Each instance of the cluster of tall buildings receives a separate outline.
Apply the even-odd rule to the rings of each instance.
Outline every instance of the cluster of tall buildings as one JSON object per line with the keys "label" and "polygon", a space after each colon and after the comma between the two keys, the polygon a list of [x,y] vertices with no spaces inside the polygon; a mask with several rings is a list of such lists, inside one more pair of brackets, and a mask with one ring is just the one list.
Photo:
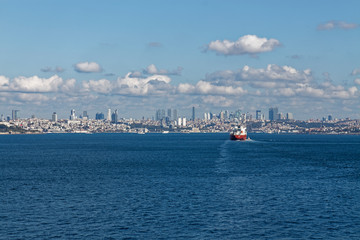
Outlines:
{"label": "cluster of tall buildings", "polygon": [[[166,110],[164,109],[157,109],[155,113],[155,119],[153,116],[153,120],[160,121],[164,125],[171,125],[186,126],[187,121],[186,117],[179,117],[177,109],[172,109],[170,108]],[[230,112],[227,110],[223,110],[218,114],[214,114],[210,112],[205,112],[202,118],[206,121],[214,119],[225,120],[253,120],[253,116],[249,113],[242,113],[241,110],[237,110],[234,112]],[[293,114],[289,112],[285,114],[281,113],[277,107],[270,107],[268,111],[268,120],[272,121],[281,120],[294,120]],[[119,114],[117,108],[113,111],[109,108],[106,114],[98,111],[95,115],[95,120],[106,120],[110,122],[115,123],[119,122]],[[5,118],[2,113],[0,117],[0,121],[20,120],[19,111],[20,110],[12,110],[11,118],[9,115]],[[265,114],[263,114],[261,110],[256,110],[255,115],[255,120],[265,120]],[[69,120],[78,120],[75,109],[71,109],[70,113]],[[191,110],[191,116],[190,120],[196,122],[196,110],[194,105]],[[85,120],[90,119],[87,111],[83,111],[79,118]],[[51,119],[54,123],[58,121],[58,117],[56,112],[53,112]],[[323,117],[321,121],[332,121],[333,119],[332,115],[328,115],[327,117]],[[31,118],[36,118],[33,114]]]}
{"label": "cluster of tall buildings", "polygon": [[294,118],[292,113],[286,113],[284,116],[284,114],[280,112],[280,114],[277,107],[272,107],[270,108],[269,109],[269,119],[270,121],[281,120],[293,120]]}

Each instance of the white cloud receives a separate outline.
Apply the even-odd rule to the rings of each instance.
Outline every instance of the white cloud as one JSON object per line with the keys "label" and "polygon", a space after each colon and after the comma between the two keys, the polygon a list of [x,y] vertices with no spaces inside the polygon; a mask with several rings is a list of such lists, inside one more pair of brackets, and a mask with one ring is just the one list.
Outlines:
{"label": "white cloud", "polygon": [[12,80],[9,87],[12,91],[27,92],[54,92],[58,91],[60,86],[63,84],[63,80],[59,76],[55,75],[49,78],[41,78],[37,76],[29,77],[22,77],[24,76],[17,77],[13,79]]}
{"label": "white cloud", "polygon": [[102,70],[101,66],[98,63],[94,62],[80,62],[74,65],[75,72],[76,71],[80,73],[88,73],[101,72]]}
{"label": "white cloud", "polygon": [[91,91],[105,94],[110,93],[113,87],[110,81],[106,79],[102,79],[100,80],[90,80],[87,82],[83,82],[82,85],[84,90],[87,91]]}
{"label": "white cloud", "polygon": [[341,29],[353,29],[359,27],[359,24],[353,23],[349,23],[342,21],[328,21],[328,22],[321,24],[320,23],[317,27],[317,30],[324,30]]}
{"label": "white cloud", "polygon": [[116,81],[110,81],[106,79],[85,81],[82,84],[83,90],[88,92],[92,91],[93,92],[105,94],[111,94],[128,95],[141,96],[157,94],[165,94],[170,91],[174,88],[169,84],[171,80],[168,76],[160,75],[153,75],[145,78],[139,77],[133,77],[132,73],[128,73],[124,78],[119,77]]}
{"label": "white cloud", "polygon": [[355,84],[360,85],[360,78],[356,78],[354,81]]}
{"label": "white cloud", "polygon": [[167,92],[171,88],[169,84],[171,80],[168,76],[160,75],[156,75],[150,76],[146,78],[137,78],[131,77],[129,72],[124,78],[118,78],[116,84],[115,93],[119,94],[130,95],[139,95],[158,94]]}
{"label": "white cloud", "polygon": [[215,52],[220,55],[241,55],[246,54],[255,55],[259,53],[272,51],[275,48],[281,45],[279,41],[275,39],[261,38],[255,35],[246,35],[241,37],[235,42],[227,40],[218,40],[210,42],[206,47],[206,50],[216,51]]}
{"label": "white cloud", "polygon": [[179,93],[186,94],[208,95],[234,95],[239,96],[244,94],[248,91],[246,91],[240,87],[226,86],[220,86],[214,85],[209,82],[204,81],[200,81],[193,85],[187,83],[183,84],[179,84],[178,88],[177,89]]}
{"label": "white cloud", "polygon": [[[183,68],[181,67],[177,67],[177,69],[170,71],[171,70],[159,69],[153,64],[150,64],[147,68],[143,70],[143,73],[147,75],[181,75]],[[138,72],[134,72],[132,75],[132,76],[136,76],[135,74]]]}
{"label": "white cloud", "polygon": [[55,67],[54,69],[50,67],[45,67],[40,70],[43,72],[49,72],[60,73],[65,71],[66,70],[61,67],[57,67],[59,66]]}
{"label": "white cloud", "polygon": [[30,102],[34,104],[41,104],[43,102],[49,101],[50,99],[49,97],[42,94],[34,93],[18,93],[17,96],[18,100],[22,102]]}
{"label": "white cloud", "polygon": [[239,72],[241,79],[245,80],[266,81],[275,81],[273,80],[282,81],[305,82],[309,82],[312,77],[311,70],[307,69],[303,71],[296,70],[295,68],[288,66],[280,66],[273,64],[269,64],[266,69],[257,69],[246,66]]}
{"label": "white cloud", "polygon": [[206,104],[210,104],[216,107],[227,107],[231,106],[234,103],[233,100],[230,99],[222,96],[213,96],[209,95],[211,96],[204,96],[202,97],[202,101]]}
{"label": "white cloud", "polygon": [[0,90],[4,90],[8,89],[9,85],[10,81],[9,83],[9,78],[8,78],[4,76],[0,76]]}
{"label": "white cloud", "polygon": [[7,92],[12,92],[33,93],[40,93],[63,92],[69,92],[75,89],[76,79],[69,79],[65,81],[60,77],[56,75],[46,78],[41,78],[37,76],[27,77],[21,76],[10,79],[0,75],[0,91]]}

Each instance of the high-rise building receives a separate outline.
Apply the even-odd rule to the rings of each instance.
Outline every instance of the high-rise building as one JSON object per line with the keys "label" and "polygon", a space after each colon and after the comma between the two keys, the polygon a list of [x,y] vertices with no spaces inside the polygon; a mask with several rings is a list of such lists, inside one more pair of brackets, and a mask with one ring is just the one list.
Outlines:
{"label": "high-rise building", "polygon": [[256,120],[261,120],[261,110],[256,110]]}
{"label": "high-rise building", "polygon": [[112,115],[111,118],[112,123],[117,123],[118,121],[118,110],[116,109]]}
{"label": "high-rise building", "polygon": [[287,113],[286,115],[286,119],[289,120],[293,120],[294,118],[292,113]]}
{"label": "high-rise building", "polygon": [[333,117],[332,119],[332,115],[328,115],[328,121],[332,121]]}
{"label": "high-rise building", "polygon": [[178,119],[178,126],[182,126],[182,118],[180,116]]}
{"label": "high-rise building", "polygon": [[163,109],[158,109],[156,112],[156,121],[160,121],[166,117],[165,112],[165,110]]}
{"label": "high-rise building", "polygon": [[113,120],[111,118],[111,109],[109,108],[107,112],[107,120],[109,121]]}
{"label": "high-rise building", "polygon": [[278,114],[278,108],[276,107],[274,108],[269,108],[269,120],[272,121],[277,120]]}
{"label": "high-rise building", "polygon": [[168,109],[167,112],[167,118],[168,116],[171,121],[172,112],[171,109]]}
{"label": "high-rise building", "polygon": [[195,121],[195,108],[193,105],[192,110],[192,121]]}
{"label": "high-rise building", "polygon": [[103,120],[104,119],[104,115],[101,111],[100,113],[96,113],[95,119],[98,120]]}
{"label": "high-rise building", "polygon": [[19,118],[19,113],[18,115],[19,111],[20,110],[12,110],[12,120],[18,120]]}
{"label": "high-rise building", "polygon": [[186,119],[185,116],[182,120],[182,126],[186,127],[187,121],[186,123]]}
{"label": "high-rise building", "polygon": [[83,111],[83,116],[82,114],[83,119],[88,119],[88,116],[87,111]]}
{"label": "high-rise building", "polygon": [[173,120],[176,121],[178,119],[177,110],[178,109],[174,109],[173,112]]}
{"label": "high-rise building", "polygon": [[58,121],[57,114],[56,112],[53,112],[52,117],[52,122],[57,122]]}
{"label": "high-rise building", "polygon": [[73,109],[72,108],[71,113],[69,119],[71,120],[75,120],[76,118],[75,110]]}

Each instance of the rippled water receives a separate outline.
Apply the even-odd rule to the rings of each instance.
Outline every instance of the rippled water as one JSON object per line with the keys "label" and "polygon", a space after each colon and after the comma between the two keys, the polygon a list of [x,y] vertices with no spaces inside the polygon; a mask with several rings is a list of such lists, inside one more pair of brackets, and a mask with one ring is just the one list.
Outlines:
{"label": "rippled water", "polygon": [[0,136],[0,239],[121,239],[125,238],[136,239],[309,239],[360,239],[360,136],[284,135],[273,135],[257,134],[251,135],[252,141],[240,142],[228,141],[228,134],[148,134],[144,135],[128,134],[50,134],[46,135],[16,135]]}

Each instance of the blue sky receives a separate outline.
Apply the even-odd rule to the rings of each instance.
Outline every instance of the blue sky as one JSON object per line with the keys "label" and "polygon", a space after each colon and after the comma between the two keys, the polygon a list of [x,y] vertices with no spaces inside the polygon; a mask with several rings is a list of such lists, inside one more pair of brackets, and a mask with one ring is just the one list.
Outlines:
{"label": "blue sky", "polygon": [[196,106],[199,117],[204,112],[234,111],[238,109],[254,114],[257,108],[267,114],[268,107],[278,106],[281,113],[292,112],[297,119],[319,118],[331,114],[337,117],[360,118],[359,92],[360,88],[360,30],[359,1],[39,1],[2,1],[0,7],[0,114],[10,115],[12,109],[20,109],[20,117],[28,117],[32,114],[49,119],[54,110],[63,118],[67,117],[73,107],[79,112],[86,110],[93,116],[97,112],[106,112],[106,108],[117,109],[122,117],[151,117],[157,108],[177,108],[181,115],[190,116],[192,106]]}

